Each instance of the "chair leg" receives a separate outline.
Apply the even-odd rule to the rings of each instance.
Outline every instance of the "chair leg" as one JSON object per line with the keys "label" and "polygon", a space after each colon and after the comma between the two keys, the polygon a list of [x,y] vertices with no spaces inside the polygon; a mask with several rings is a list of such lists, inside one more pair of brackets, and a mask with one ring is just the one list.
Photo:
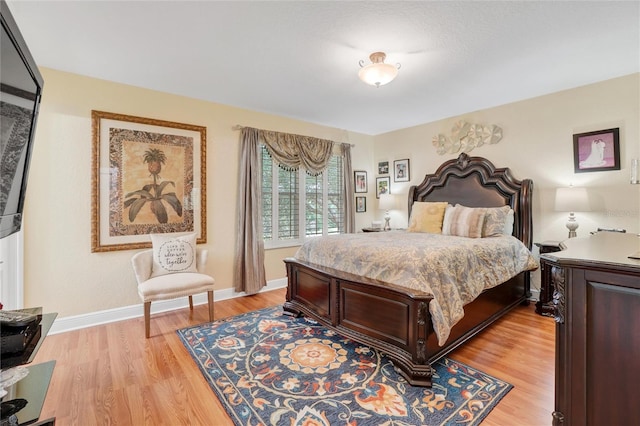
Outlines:
{"label": "chair leg", "polygon": [[208,300],[209,319],[212,323],[214,320],[214,296],[213,291],[209,291],[207,292]]}
{"label": "chair leg", "polygon": [[190,295],[188,296],[189,300],[189,307],[192,312],[193,310],[193,299],[192,295]]}
{"label": "chair leg", "polygon": [[151,302],[150,301],[144,303],[144,310],[145,330],[145,337],[148,338],[150,337],[150,312]]}

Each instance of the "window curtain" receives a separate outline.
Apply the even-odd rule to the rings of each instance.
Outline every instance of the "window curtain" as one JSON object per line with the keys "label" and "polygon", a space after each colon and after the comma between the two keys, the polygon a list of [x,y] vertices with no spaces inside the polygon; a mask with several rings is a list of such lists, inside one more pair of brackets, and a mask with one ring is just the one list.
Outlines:
{"label": "window curtain", "polygon": [[319,175],[326,167],[332,155],[334,142],[330,140],[292,134],[263,130],[258,130],[259,138],[266,146],[271,156],[279,166],[289,170],[297,170],[302,166],[310,175],[315,176]]}
{"label": "window curtain", "polygon": [[266,285],[266,275],[264,265],[264,246],[261,219],[262,215],[261,190],[262,177],[260,163],[259,130],[251,128],[243,128],[240,137],[241,148],[239,194],[238,199],[238,233],[236,247],[236,254],[234,284],[235,291],[240,292],[244,291],[248,294],[255,294]]}
{"label": "window curtain", "polygon": [[354,176],[352,168],[351,155],[351,144],[342,144],[342,150],[344,174],[344,191],[345,213],[345,233],[355,233],[355,205],[354,197],[350,194],[354,194]]}
{"label": "window curtain", "polygon": [[[264,144],[272,157],[280,167],[291,170],[298,170],[301,166],[311,175],[317,176],[326,168],[332,156],[334,145],[333,141],[311,137],[243,127],[241,131],[240,139],[241,149],[239,193],[238,200],[238,214],[239,220],[236,253],[234,286],[236,291],[254,294],[267,284],[264,266],[264,245],[262,232],[261,171],[260,167],[259,144]],[[341,153],[344,158],[345,188],[345,232],[354,232],[354,200],[350,195],[353,191],[353,173],[351,169],[350,145],[343,143]]]}

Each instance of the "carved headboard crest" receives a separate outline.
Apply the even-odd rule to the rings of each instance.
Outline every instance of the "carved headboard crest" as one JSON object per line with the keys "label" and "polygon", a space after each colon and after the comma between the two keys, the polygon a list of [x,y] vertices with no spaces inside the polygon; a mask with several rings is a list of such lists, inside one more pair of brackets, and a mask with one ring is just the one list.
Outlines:
{"label": "carved headboard crest", "polygon": [[459,166],[463,169],[467,167],[469,160],[470,157],[465,153],[463,152],[458,156],[457,160],[456,160]]}
{"label": "carved headboard crest", "polygon": [[417,201],[445,201],[453,205],[460,204],[469,207],[498,207],[510,204],[515,213],[514,236],[518,238],[530,249],[532,244],[532,192],[533,184],[530,179],[517,180],[509,168],[496,168],[491,161],[485,158],[476,156],[472,157],[465,153],[461,153],[457,158],[449,160],[440,165],[435,173],[426,175],[423,181],[418,185],[412,186],[409,191],[408,212],[410,216],[412,204]]}

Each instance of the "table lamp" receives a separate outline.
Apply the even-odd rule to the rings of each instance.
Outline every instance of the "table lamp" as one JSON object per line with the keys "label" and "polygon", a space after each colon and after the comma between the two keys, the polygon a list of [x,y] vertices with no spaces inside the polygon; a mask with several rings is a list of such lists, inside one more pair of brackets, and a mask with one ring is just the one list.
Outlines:
{"label": "table lamp", "polygon": [[385,210],[385,215],[384,217],[385,221],[384,230],[390,230],[390,213],[389,211],[396,208],[396,200],[394,195],[388,194],[380,194],[378,204],[378,208],[381,210]]}
{"label": "table lamp", "polygon": [[577,237],[576,230],[579,226],[574,213],[576,211],[584,212],[592,210],[590,208],[588,196],[586,188],[569,186],[569,187],[557,188],[555,199],[555,211],[570,212],[566,226],[569,230],[568,238]]}

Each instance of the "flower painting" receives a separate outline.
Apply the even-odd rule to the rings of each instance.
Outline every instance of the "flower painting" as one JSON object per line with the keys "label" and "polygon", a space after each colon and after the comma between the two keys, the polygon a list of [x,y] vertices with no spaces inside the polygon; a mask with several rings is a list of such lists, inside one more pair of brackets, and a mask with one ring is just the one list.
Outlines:
{"label": "flower painting", "polygon": [[[148,207],[148,212],[159,224],[165,224],[169,222],[169,213],[166,206],[170,206],[179,219],[183,216],[183,210],[180,200],[183,196],[182,191],[176,189],[176,185],[175,180],[163,179],[160,174],[162,170],[162,165],[166,163],[167,158],[163,150],[156,148],[148,148],[142,157],[142,163],[146,165],[149,173],[149,181],[145,182],[142,178],[142,187],[131,192],[127,192],[125,196],[124,209],[128,211],[128,220],[131,224],[135,223],[139,213],[146,207]],[[176,190],[178,190],[180,197],[176,194]]]}
{"label": "flower painting", "polygon": [[93,251],[106,251],[150,246],[150,233],[162,233],[198,232],[198,243],[205,242],[204,189],[204,155],[205,128],[196,126],[93,111],[94,127],[94,166]]}

